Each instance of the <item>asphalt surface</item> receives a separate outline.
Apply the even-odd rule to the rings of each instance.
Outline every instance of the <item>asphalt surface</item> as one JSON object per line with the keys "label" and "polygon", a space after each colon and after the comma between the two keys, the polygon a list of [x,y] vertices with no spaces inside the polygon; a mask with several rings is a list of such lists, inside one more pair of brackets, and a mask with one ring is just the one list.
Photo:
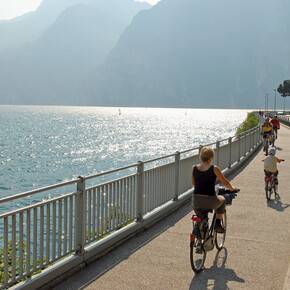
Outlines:
{"label": "asphalt surface", "polygon": [[219,252],[215,249],[207,254],[204,271],[196,275],[191,269],[189,255],[189,236],[192,229],[191,218],[193,213],[190,202],[146,231],[139,234],[119,247],[88,266],[54,288],[62,290],[71,289],[202,289],[290,289],[290,271],[288,271],[290,259],[290,136],[290,129],[284,126],[280,129],[278,138],[276,142],[277,152],[276,156],[287,160],[278,165],[279,175],[279,190],[280,199],[267,201],[265,197],[263,163],[264,152],[261,150],[242,167],[229,178],[232,184],[240,188],[240,192],[232,205],[227,208],[228,220],[228,227],[225,247]]}

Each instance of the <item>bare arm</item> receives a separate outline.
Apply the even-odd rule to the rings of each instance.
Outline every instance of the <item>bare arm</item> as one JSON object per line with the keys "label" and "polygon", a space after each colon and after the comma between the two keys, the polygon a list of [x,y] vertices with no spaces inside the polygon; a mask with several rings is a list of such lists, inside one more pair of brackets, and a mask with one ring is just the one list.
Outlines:
{"label": "bare arm", "polygon": [[231,190],[232,191],[238,190],[238,188],[234,187],[232,187],[232,185],[230,183],[225,177],[217,166],[214,166],[214,172],[217,177],[224,185],[225,186]]}

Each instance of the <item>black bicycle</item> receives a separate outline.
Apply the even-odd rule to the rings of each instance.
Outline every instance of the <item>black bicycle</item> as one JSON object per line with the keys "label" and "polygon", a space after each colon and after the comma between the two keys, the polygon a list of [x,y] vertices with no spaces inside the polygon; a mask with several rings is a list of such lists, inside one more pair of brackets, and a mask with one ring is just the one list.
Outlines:
{"label": "black bicycle", "polygon": [[269,150],[269,135],[265,134],[264,136],[265,140],[265,144],[264,148],[265,154],[267,157]]}
{"label": "black bicycle", "polygon": [[[217,216],[216,212],[214,212],[210,226],[209,221],[208,213],[212,213],[214,211],[211,209],[201,209],[201,215],[197,216],[193,215],[192,218],[193,226],[193,230],[190,236],[190,260],[192,268],[194,272],[198,273],[202,270],[206,257],[206,252],[213,250],[214,246],[216,246],[217,250],[221,250],[223,247],[225,242],[227,226],[227,216],[226,211],[223,215],[223,219],[221,221],[221,225],[225,230],[222,234],[216,231],[215,227]],[[232,204],[232,200],[237,196],[238,191],[232,192],[224,187],[217,187],[216,189],[219,195],[225,196],[226,207]]]}
{"label": "black bicycle", "polygon": [[273,148],[275,143],[276,137],[275,132],[274,131],[272,135],[272,139],[271,142]]}

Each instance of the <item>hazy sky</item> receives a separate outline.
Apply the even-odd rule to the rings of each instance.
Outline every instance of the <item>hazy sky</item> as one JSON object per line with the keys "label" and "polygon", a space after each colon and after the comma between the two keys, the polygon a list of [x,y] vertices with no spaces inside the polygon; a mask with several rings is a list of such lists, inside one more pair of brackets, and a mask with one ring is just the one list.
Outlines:
{"label": "hazy sky", "polygon": [[[0,0],[0,20],[8,20],[26,13],[32,11],[36,10],[42,1],[43,0]],[[140,1],[145,1],[152,4],[153,5],[160,1],[161,0],[137,0]]]}

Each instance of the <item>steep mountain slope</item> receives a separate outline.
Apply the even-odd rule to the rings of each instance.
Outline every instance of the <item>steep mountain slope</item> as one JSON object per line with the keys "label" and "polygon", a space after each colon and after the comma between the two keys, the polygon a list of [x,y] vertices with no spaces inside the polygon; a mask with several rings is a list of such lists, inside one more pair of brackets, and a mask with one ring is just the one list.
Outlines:
{"label": "steep mountain slope", "polygon": [[76,94],[80,80],[91,70],[103,62],[119,38],[121,34],[137,12],[143,8],[151,8],[148,4],[135,2],[131,0],[108,0],[104,1],[92,0],[87,4],[80,4],[72,6],[63,11],[52,25],[35,41],[19,48],[15,48],[13,56],[0,58],[0,103],[7,104],[83,104],[82,89],[80,95]]}
{"label": "steep mountain slope", "polygon": [[83,86],[90,98],[89,103],[94,105],[129,106],[209,107],[224,108],[237,107],[241,108],[258,107],[263,103],[263,96],[267,91],[271,91],[284,79],[290,76],[290,36],[288,30],[290,23],[288,12],[290,8],[290,1],[284,0],[273,1],[269,0],[218,0],[163,0],[149,10],[140,12],[123,34],[118,43],[104,64],[99,67],[89,76]]}

